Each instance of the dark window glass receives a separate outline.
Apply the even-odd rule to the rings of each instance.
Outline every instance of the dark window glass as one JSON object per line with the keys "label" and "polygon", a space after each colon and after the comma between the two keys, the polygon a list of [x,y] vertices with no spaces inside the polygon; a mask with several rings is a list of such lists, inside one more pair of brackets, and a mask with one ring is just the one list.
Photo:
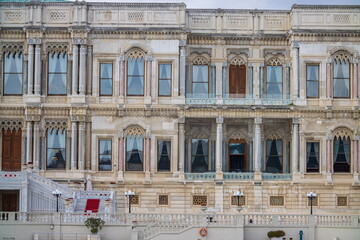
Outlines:
{"label": "dark window glass", "polygon": [[143,169],[143,156],[144,158],[143,151],[143,136],[141,135],[128,135],[126,138],[126,170],[129,171],[142,171]]}
{"label": "dark window glass", "polygon": [[348,136],[347,138],[343,137],[335,137],[334,139],[334,143],[333,150],[334,154],[333,158],[334,164],[334,172],[350,172],[350,168],[351,160],[350,162],[351,156],[351,150],[350,139]]}
{"label": "dark window glass", "polygon": [[191,160],[192,168],[192,172],[206,172],[208,171],[208,167],[209,161],[208,163],[209,158],[208,156],[209,150],[208,145],[209,147],[208,140],[209,139],[192,139],[192,155]]}
{"label": "dark window glass", "polygon": [[47,169],[65,169],[66,167],[66,152],[65,141],[66,137],[65,130],[48,130],[47,133]]}
{"label": "dark window glass", "polygon": [[172,76],[171,69],[172,65],[170,64],[159,64],[159,96],[171,96],[171,74]]}
{"label": "dark window glass", "polygon": [[112,89],[113,67],[112,63],[101,63],[100,66],[100,95],[103,96],[107,96],[105,95],[111,96],[113,91]]}
{"label": "dark window glass", "polygon": [[158,171],[170,171],[171,147],[171,141],[160,141],[159,139],[158,144],[157,153],[158,167]]}
{"label": "dark window glass", "polygon": [[110,140],[99,140],[99,153],[98,157],[99,165],[99,170],[102,171],[111,171],[112,169],[112,141]]}
{"label": "dark window glass", "polygon": [[129,58],[127,62],[127,95],[142,96],[144,95],[144,71],[145,67],[143,58]]}
{"label": "dark window glass", "polygon": [[266,71],[267,69],[266,76],[266,97],[269,98],[282,98],[282,78],[283,80],[282,73],[282,66],[267,66]]}
{"label": "dark window glass", "polygon": [[208,76],[209,74],[207,65],[193,65],[192,89],[192,94],[193,92],[194,96],[202,96],[200,95],[208,96],[209,90],[209,81]]}
{"label": "dark window glass", "polygon": [[319,143],[317,142],[307,142],[307,153],[306,157],[307,161],[307,172],[319,172]]}
{"label": "dark window glass", "polygon": [[4,95],[21,95],[22,93],[22,78],[23,70],[22,66],[23,62],[22,57],[22,53],[14,53],[16,54],[9,53],[5,53],[4,58],[4,91],[3,89]]}
{"label": "dark window glass", "polygon": [[51,95],[66,95],[66,86],[67,66],[67,54],[61,54],[63,53],[57,54],[50,54],[49,52],[48,59],[49,59],[48,66],[48,94]]}
{"label": "dark window glass", "polygon": [[307,65],[306,67],[307,87],[307,97],[310,98],[318,98],[319,96],[319,66],[317,65]]}
{"label": "dark window glass", "polygon": [[283,158],[282,151],[283,147],[282,144],[282,140],[267,140],[266,145],[266,171],[269,173],[281,173],[282,171]]}
{"label": "dark window glass", "polygon": [[333,74],[334,84],[334,97],[337,98],[349,98],[350,96],[350,65],[348,61],[338,61],[333,63],[333,70],[334,76]]}

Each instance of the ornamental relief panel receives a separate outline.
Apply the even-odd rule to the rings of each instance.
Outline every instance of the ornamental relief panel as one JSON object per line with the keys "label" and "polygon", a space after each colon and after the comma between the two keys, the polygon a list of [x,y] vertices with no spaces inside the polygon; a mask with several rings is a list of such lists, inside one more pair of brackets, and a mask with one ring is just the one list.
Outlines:
{"label": "ornamental relief panel", "polygon": [[23,53],[23,51],[24,49],[22,44],[18,43],[3,43],[2,46],[2,53],[9,54],[18,54]]}
{"label": "ornamental relief panel", "polygon": [[4,129],[5,130],[12,130],[10,131],[16,130],[16,131],[24,129],[23,128],[23,120],[21,119],[15,120],[11,119],[6,120],[4,119],[0,121],[0,130]]}
{"label": "ornamental relief panel", "polygon": [[348,137],[352,138],[353,134],[352,133],[349,129],[341,127],[342,128],[338,128],[334,130],[332,134],[334,138],[335,137],[342,138],[342,139],[346,139]]}
{"label": "ornamental relief panel", "polygon": [[60,120],[51,119],[47,119],[45,122],[45,129],[48,130],[52,131],[56,130],[61,130],[63,131],[67,129],[67,120],[63,119],[64,120],[58,119]]}
{"label": "ornamental relief panel", "polygon": [[145,136],[145,130],[138,126],[131,126],[126,129],[125,133],[126,137],[127,135],[132,136]]}
{"label": "ornamental relief panel", "polygon": [[15,11],[5,11],[3,17],[3,21],[6,23],[23,23],[25,20],[25,15],[27,13],[23,10],[19,10]]}

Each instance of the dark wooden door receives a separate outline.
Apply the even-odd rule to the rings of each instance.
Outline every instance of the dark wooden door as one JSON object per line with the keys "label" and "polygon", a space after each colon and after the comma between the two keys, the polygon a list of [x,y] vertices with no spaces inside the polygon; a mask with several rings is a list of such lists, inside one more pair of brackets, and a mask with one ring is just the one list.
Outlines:
{"label": "dark wooden door", "polygon": [[246,91],[246,69],[245,65],[239,65],[241,66],[234,65],[230,65],[229,76],[229,92],[232,98],[233,97],[245,97]]}
{"label": "dark wooden door", "polygon": [[247,150],[247,144],[244,138],[243,140],[230,140],[228,146],[228,150],[229,156],[228,161],[229,171],[232,172],[246,172],[248,171]]}
{"label": "dark wooden door", "polygon": [[19,210],[19,191],[15,191],[15,190],[13,191],[5,191],[1,192],[1,211],[6,212],[15,212]]}
{"label": "dark wooden door", "polygon": [[2,132],[2,170],[5,171],[17,171],[21,170],[21,137],[22,135],[21,130],[15,131],[17,130],[11,130],[13,131],[3,129]]}

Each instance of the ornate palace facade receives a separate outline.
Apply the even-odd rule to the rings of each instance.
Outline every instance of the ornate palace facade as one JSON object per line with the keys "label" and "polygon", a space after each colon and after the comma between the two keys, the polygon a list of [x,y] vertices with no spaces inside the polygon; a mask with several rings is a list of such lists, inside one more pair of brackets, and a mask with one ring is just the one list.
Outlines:
{"label": "ornate palace facade", "polygon": [[[136,193],[131,199],[133,212],[171,212],[190,213],[200,211],[200,205],[206,205],[209,212],[236,212],[236,205],[241,204],[245,213],[308,213],[310,206],[306,194],[311,191],[318,195],[313,201],[315,213],[360,213],[359,161],[360,153],[359,94],[360,6],[319,6],[295,5],[289,10],[256,10],[188,9],[181,3],[129,3],[37,2],[23,2],[1,3],[0,106],[1,141],[0,164],[3,183],[0,187],[2,210],[36,211],[35,199],[41,199],[41,195],[21,184],[13,184],[9,179],[18,171],[60,183],[75,191],[83,190],[90,181],[94,190],[112,191],[116,209],[120,212],[127,211],[127,202],[123,192],[130,190]],[[245,195],[238,199],[232,195],[239,190]],[[6,200],[17,204],[5,204]]]}

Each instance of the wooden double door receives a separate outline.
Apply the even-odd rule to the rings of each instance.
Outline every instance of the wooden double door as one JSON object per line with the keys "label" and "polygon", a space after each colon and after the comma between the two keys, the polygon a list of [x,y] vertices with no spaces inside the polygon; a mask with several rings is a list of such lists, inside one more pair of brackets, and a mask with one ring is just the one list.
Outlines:
{"label": "wooden double door", "polygon": [[248,159],[247,148],[247,144],[245,140],[230,140],[229,143],[228,147],[228,151],[229,155],[228,160],[229,171],[232,172],[247,172],[248,170]]}
{"label": "wooden double door", "polygon": [[2,132],[2,171],[20,171],[21,169],[21,140],[22,134],[21,130],[7,130],[3,129]]}
{"label": "wooden double door", "polygon": [[1,208],[0,211],[5,212],[15,212],[19,211],[19,190],[3,190],[1,191],[0,192],[0,203],[1,201],[0,208]]}
{"label": "wooden double door", "polygon": [[229,91],[230,97],[241,98],[245,98],[246,94],[246,66],[244,65],[230,65],[229,72]]}

